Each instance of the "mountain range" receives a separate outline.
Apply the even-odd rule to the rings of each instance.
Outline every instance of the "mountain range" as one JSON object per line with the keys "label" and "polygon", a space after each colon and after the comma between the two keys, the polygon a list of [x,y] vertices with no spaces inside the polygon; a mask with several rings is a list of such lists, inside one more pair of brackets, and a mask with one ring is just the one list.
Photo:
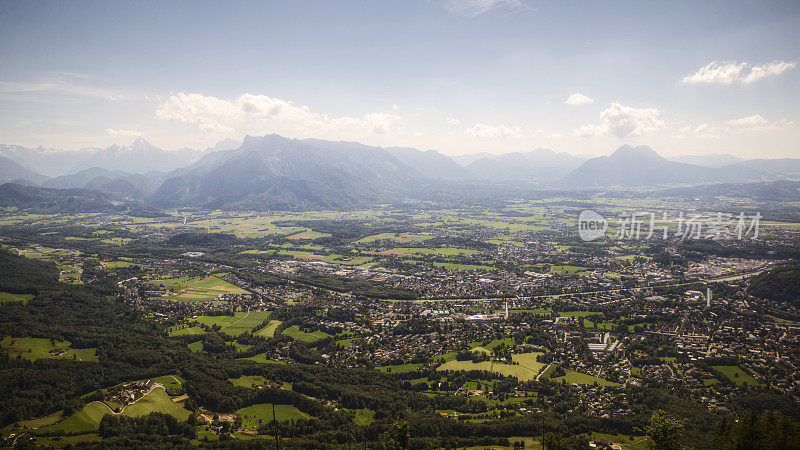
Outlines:
{"label": "mountain range", "polygon": [[[800,178],[800,159],[764,159],[740,160],[729,155],[710,155],[705,159],[697,157],[698,164],[666,159],[649,147],[623,145],[610,155],[593,158],[541,149],[497,155],[486,154],[458,161],[436,151],[397,147],[380,148],[352,142],[339,142],[316,139],[290,139],[274,134],[261,137],[246,137],[243,142],[224,141],[203,151],[190,150],[164,151],[139,138],[129,146],[112,146],[105,149],[87,149],[84,153],[0,145],[0,181],[53,189],[79,189],[105,192],[121,199],[141,201],[158,208],[194,207],[208,209],[341,209],[380,203],[439,198],[457,198],[467,190],[482,186],[496,186],[499,190],[527,185],[542,188],[584,189],[692,186],[702,184],[756,182]],[[72,166],[69,170],[54,170],[55,163]]]}

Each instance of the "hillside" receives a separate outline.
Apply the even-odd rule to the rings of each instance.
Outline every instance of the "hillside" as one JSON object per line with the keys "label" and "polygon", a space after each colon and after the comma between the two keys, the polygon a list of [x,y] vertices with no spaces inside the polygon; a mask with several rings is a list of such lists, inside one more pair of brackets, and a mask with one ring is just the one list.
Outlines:
{"label": "hillside", "polygon": [[217,208],[274,209],[343,208],[373,202],[401,199],[404,191],[414,183],[423,181],[425,177],[403,163],[383,149],[355,143],[308,139],[304,140],[288,139],[275,134],[262,137],[246,137],[241,147],[236,150],[212,153],[188,168],[171,173],[150,199],[154,204],[162,206],[182,206],[186,205]]}

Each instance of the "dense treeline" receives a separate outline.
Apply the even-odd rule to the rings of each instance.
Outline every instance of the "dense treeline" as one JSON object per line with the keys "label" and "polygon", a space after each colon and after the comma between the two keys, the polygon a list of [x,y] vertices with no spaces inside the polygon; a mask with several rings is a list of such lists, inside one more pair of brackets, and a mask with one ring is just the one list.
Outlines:
{"label": "dense treeline", "polygon": [[748,293],[757,297],[780,302],[791,303],[796,307],[800,307],[800,264],[783,266],[774,268],[764,273],[758,275],[752,278],[749,284]]}

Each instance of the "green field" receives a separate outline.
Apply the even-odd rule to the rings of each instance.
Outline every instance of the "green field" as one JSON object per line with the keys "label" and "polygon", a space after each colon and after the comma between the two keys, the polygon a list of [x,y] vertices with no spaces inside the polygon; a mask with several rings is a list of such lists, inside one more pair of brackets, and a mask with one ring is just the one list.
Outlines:
{"label": "green field", "polygon": [[355,415],[354,422],[356,425],[363,426],[368,426],[374,421],[374,417],[375,411],[367,408],[362,408],[364,409],[359,409],[355,411]]}
{"label": "green field", "polygon": [[187,347],[193,352],[201,352],[203,349],[203,342],[201,341],[198,341],[187,344]]}
{"label": "green field", "polygon": [[219,295],[228,294],[247,294],[247,291],[215,276],[208,276],[206,277],[185,277],[156,280],[150,282],[151,285],[174,292],[173,296],[166,297],[170,299],[189,301],[209,301],[217,299]]}
{"label": "green field", "polygon": [[420,364],[413,364],[389,365],[376,367],[376,369],[385,373],[406,373],[416,371]]}
{"label": "green field", "polygon": [[566,265],[557,265],[555,266],[551,266],[549,271],[551,274],[562,275],[573,275],[583,271],[587,270],[587,267]]}
{"label": "green field", "polygon": [[253,361],[258,363],[267,364],[285,364],[284,362],[272,360],[267,358],[266,353],[262,353],[250,357],[244,358],[242,359]]}
{"label": "green field", "polygon": [[415,255],[431,255],[446,256],[471,255],[479,253],[479,251],[471,249],[454,248],[446,247],[431,248],[409,247],[401,247],[380,252],[377,254],[386,255],[406,256]]}
{"label": "green field", "polygon": [[746,385],[751,386],[759,385],[759,383],[751,376],[738,366],[710,366],[716,371],[723,375],[727,379],[738,386]]}
{"label": "green field", "polygon": [[96,354],[96,348],[84,349],[71,349],[69,341],[52,341],[48,339],[27,337],[21,338],[12,338],[7,336],[0,342],[0,346],[9,353],[12,357],[21,356],[26,359],[33,360],[44,358],[54,358],[50,352],[57,349],[66,349],[66,352],[56,357],[61,358],[75,359],[82,361],[98,361]]}
{"label": "green field", "polygon": [[401,243],[420,242],[433,238],[433,236],[420,234],[406,233],[399,234],[397,233],[381,233],[357,240],[355,243],[368,243],[380,240],[390,240]]}
{"label": "green field", "polygon": [[[257,429],[260,425],[270,423],[273,419],[273,411],[272,404],[267,403],[249,406],[238,410],[235,412],[241,416],[243,429]],[[283,405],[279,404],[274,407],[275,415],[275,420],[280,421],[303,419],[309,419],[312,417],[290,405]]]}
{"label": "green field", "polygon": [[108,406],[101,402],[96,401],[88,404],[78,412],[55,424],[43,427],[37,430],[37,434],[50,434],[61,431],[74,434],[88,433],[95,431],[99,428],[100,421],[104,415],[112,413]]}
{"label": "green field", "polygon": [[217,325],[221,327],[220,331],[229,335],[236,336],[249,331],[256,327],[269,317],[271,311],[252,311],[248,312],[235,312],[233,316],[224,315],[218,316],[200,316],[195,319],[197,322],[210,327]]}
{"label": "green field", "polygon": [[542,353],[534,352],[533,353],[517,354],[512,355],[512,361],[519,363],[516,365],[486,361],[475,363],[471,361],[460,361],[452,360],[445,363],[438,367],[437,370],[442,371],[450,370],[455,371],[462,370],[466,371],[477,370],[492,372],[507,376],[514,377],[521,381],[527,381],[534,380],[545,364],[536,361],[536,357]]}
{"label": "green field", "polygon": [[592,385],[596,382],[599,386],[619,386],[619,384],[605,380],[586,374],[574,371],[565,370],[566,375],[561,377],[551,378],[549,379],[559,383],[563,381],[568,384],[587,385]]}
{"label": "green field", "polygon": [[270,338],[274,337],[274,334],[277,328],[282,322],[278,320],[270,320],[270,322],[264,327],[258,330],[255,334],[261,336]]}
{"label": "green field", "polygon": [[255,375],[244,375],[240,377],[235,379],[229,379],[229,381],[236,386],[251,388],[255,385],[263,385],[267,383],[267,381],[264,377]]}
{"label": "green field", "polygon": [[125,268],[130,267],[135,265],[136,264],[130,262],[124,261],[107,261],[102,263],[103,266],[110,268]]}
{"label": "green field", "polygon": [[[82,410],[55,424],[38,429],[36,434],[50,434],[60,431],[74,434],[87,433],[98,430],[102,416],[113,413],[107,405],[101,402],[96,401],[86,405]],[[172,415],[182,421],[187,419],[190,412],[184,408],[181,402],[176,403],[172,401],[163,388],[154,388],[148,395],[125,407],[122,415],[136,417],[146,415],[152,412],[160,412]]]}
{"label": "green field", "polygon": [[584,317],[592,315],[601,314],[600,312],[582,311],[568,311],[566,312],[560,312],[559,311],[558,316],[563,317]]}
{"label": "green field", "polygon": [[19,302],[26,303],[33,298],[33,294],[14,294],[12,293],[0,292],[0,304],[12,302]]}
{"label": "green field", "polygon": [[326,333],[319,330],[315,331],[311,333],[307,333],[300,330],[299,326],[296,325],[285,329],[282,333],[282,335],[306,343],[314,342],[320,339],[330,337],[330,335]]}

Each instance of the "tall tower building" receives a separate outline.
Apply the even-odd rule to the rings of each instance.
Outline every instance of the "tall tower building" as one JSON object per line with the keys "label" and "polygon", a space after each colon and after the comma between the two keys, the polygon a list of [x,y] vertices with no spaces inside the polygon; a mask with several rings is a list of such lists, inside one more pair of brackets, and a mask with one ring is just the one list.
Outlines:
{"label": "tall tower building", "polygon": [[712,290],[708,287],[707,286],[706,299],[706,304],[707,308],[710,308],[712,299],[713,298],[713,294]]}

